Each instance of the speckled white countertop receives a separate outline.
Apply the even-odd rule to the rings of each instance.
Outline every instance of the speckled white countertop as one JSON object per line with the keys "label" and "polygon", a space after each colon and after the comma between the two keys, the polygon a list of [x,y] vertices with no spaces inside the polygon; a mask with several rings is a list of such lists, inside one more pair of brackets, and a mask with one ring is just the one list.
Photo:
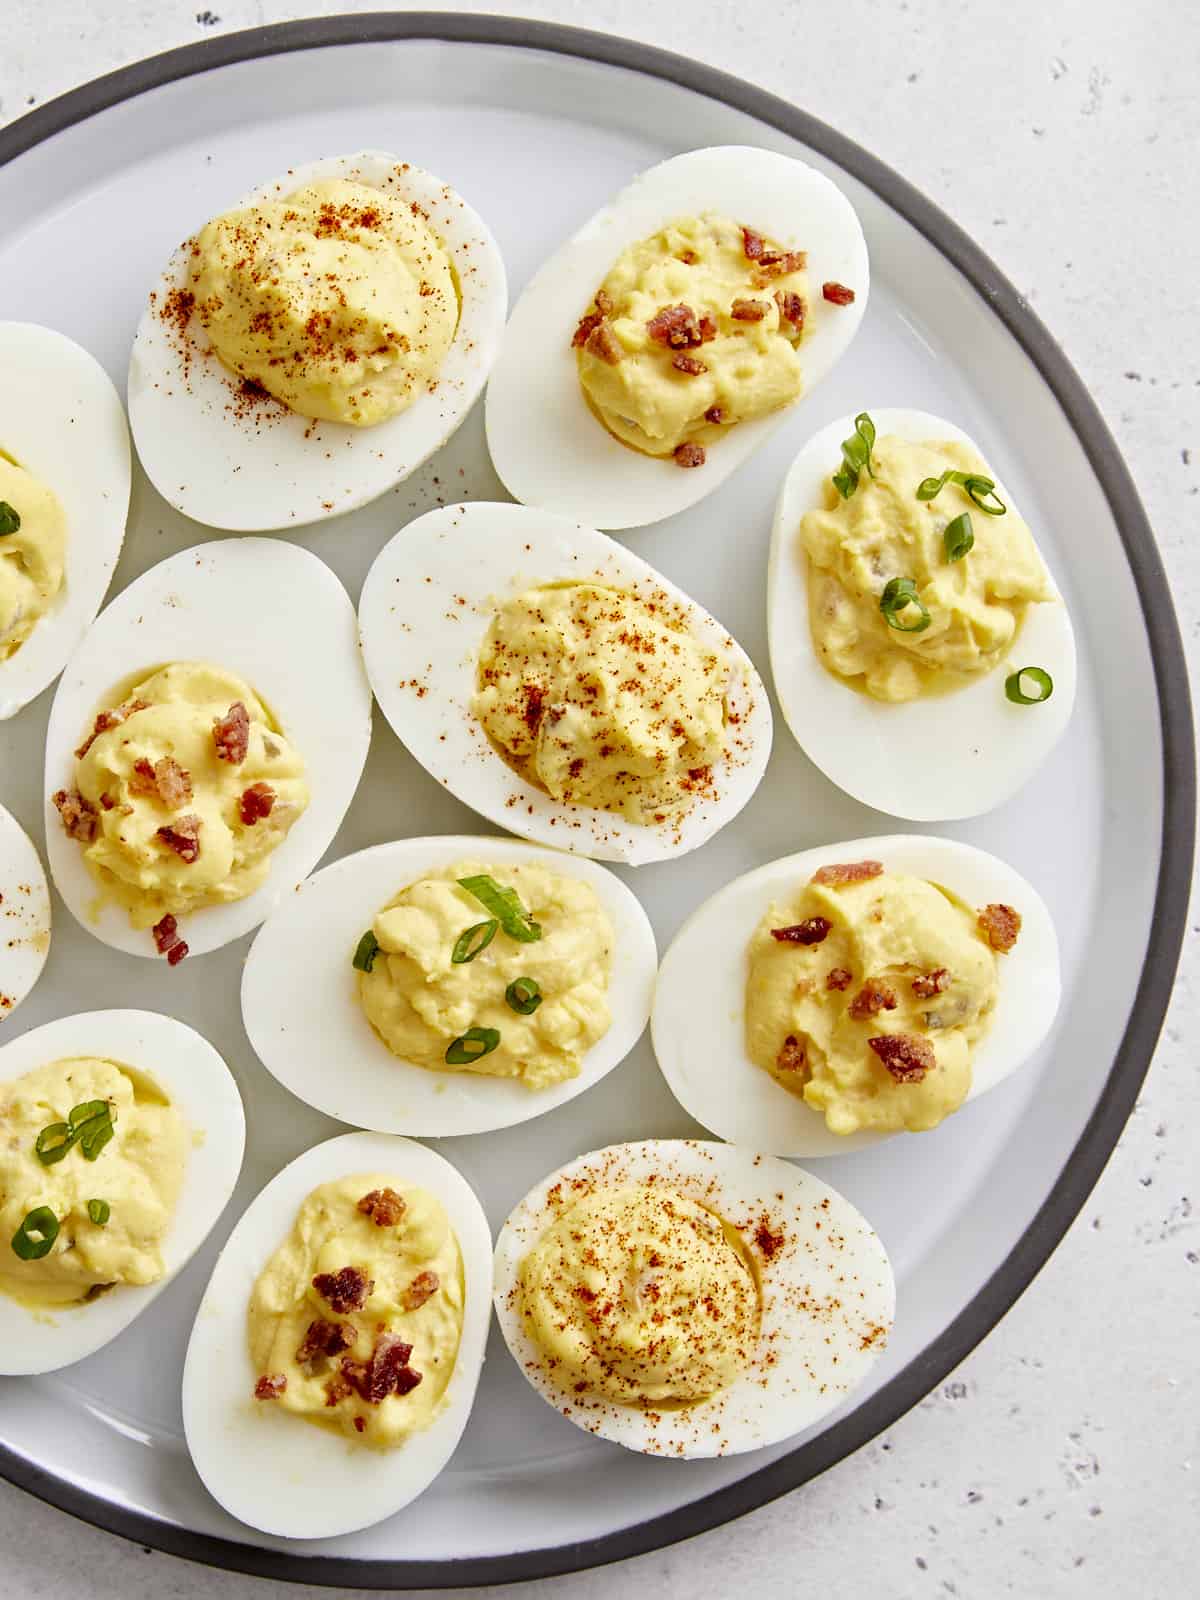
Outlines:
{"label": "speckled white countertop", "polygon": [[[1199,965],[1193,940],[1147,1088],[1106,1174],[1053,1260],[1015,1309],[955,1375],[888,1434],[805,1489],[727,1528],[618,1568],[502,1591],[586,1600],[637,1589],[648,1597],[824,1594],[904,1600],[933,1596],[1174,1600],[1195,1593],[1200,1553],[1200,1471],[1194,1469],[1200,1408],[1200,1208],[1196,1128],[1200,1126],[1200,1075],[1186,1042],[1200,1023]],[[514,2],[513,10],[636,37],[708,60],[795,101],[879,153],[976,236],[1047,321],[1098,400],[1132,469],[1165,554],[1190,655],[1200,629],[1200,193],[1195,164],[1200,142],[1200,7],[1181,0],[958,0],[736,0],[595,0],[583,10],[564,0]],[[0,122],[120,63],[207,35],[316,12],[378,9],[349,0],[293,9],[277,0],[119,0],[5,0],[0,53]],[[203,1569],[118,1541],[0,1485],[0,1594],[61,1600],[239,1600],[301,1589]]]}

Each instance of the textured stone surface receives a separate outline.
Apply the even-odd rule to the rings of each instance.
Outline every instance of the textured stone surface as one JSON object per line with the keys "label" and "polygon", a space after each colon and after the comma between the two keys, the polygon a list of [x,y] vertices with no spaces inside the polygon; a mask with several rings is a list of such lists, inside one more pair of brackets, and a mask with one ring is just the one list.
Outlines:
{"label": "textured stone surface", "polygon": [[[1192,659],[1200,626],[1200,295],[1200,187],[1195,178],[1200,119],[1193,67],[1200,51],[1200,8],[1171,0],[1014,1],[848,0],[824,8],[797,0],[594,0],[583,14],[564,0],[524,0],[523,14],[575,22],[671,47],[712,62],[794,100],[878,152],[975,234],[1048,322],[1097,398],[1132,468],[1160,541]],[[1143,1098],[1102,1181],[1050,1265],[1007,1319],[947,1383],[883,1438],[806,1489],[730,1527],[624,1567],[562,1580],[552,1592],[580,1600],[638,1589],[650,1596],[838,1595],[920,1600],[927,1596],[1147,1597],[1169,1600],[1195,1592],[1197,1351],[1200,1346],[1200,1220],[1196,1144],[1200,1096],[1194,1058],[1198,967],[1193,946]],[[297,15],[274,0],[216,0],[211,11],[176,0],[7,0],[0,57],[0,121],[124,61],[217,32]],[[4,1595],[232,1600],[301,1590],[204,1570],[118,1542],[0,1485]],[[314,10],[375,10],[348,0]]]}

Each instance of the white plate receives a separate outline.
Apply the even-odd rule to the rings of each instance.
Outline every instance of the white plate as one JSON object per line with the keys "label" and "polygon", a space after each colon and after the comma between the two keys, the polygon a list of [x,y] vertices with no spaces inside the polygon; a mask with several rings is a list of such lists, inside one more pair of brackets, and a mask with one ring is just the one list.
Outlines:
{"label": "white plate", "polygon": [[[280,1577],[390,1587],[534,1577],[652,1548],[756,1506],[861,1445],[918,1400],[995,1323],[1055,1245],[1111,1151],[1149,1058],[1172,981],[1189,878],[1194,782],[1182,657],[1153,540],[1110,437],[1049,335],[969,239],[861,150],[748,86],[645,48],[531,23],[399,15],[314,22],[210,42],[45,109],[0,134],[0,194],[0,301],[7,315],[57,324],[122,375],[145,289],[196,216],[220,209],[245,176],[368,143],[399,151],[475,198],[503,249],[513,288],[634,172],[689,146],[750,141],[806,158],[837,177],[861,213],[873,263],[870,310],[849,354],[754,459],[702,504],[638,537],[637,551],[723,621],[765,672],[765,572],[774,498],[799,444],[822,424],[870,404],[924,407],[987,441],[994,464],[1043,540],[1077,627],[1079,696],[1069,733],[1022,794],[987,816],[946,830],[1010,860],[1045,896],[1062,940],[1064,1001],[1057,1032],[1028,1067],[931,1134],[824,1161],[820,1172],[878,1226],[896,1268],[901,1315],[887,1354],[853,1404],[792,1444],[734,1459],[688,1463],[639,1459],[585,1436],[542,1403],[494,1339],[477,1403],[456,1457],[417,1508],[363,1533],[298,1549],[241,1528],[206,1496],[183,1448],[178,1384],[187,1333],[218,1243],[214,1237],[123,1340],[63,1376],[0,1388],[0,1468],[38,1493],[151,1545]],[[171,970],[109,951],[61,918],[44,978],[10,1028],[97,1003],[167,1009],[203,1030],[231,1064],[245,1095],[251,1134],[240,1196],[243,1205],[287,1160],[337,1127],[288,1096],[254,1059],[236,1008],[243,945]],[[878,816],[836,791],[788,740],[778,741],[766,779],[741,818],[683,860],[617,871],[637,888],[663,947],[697,904],[745,870],[817,844],[887,831]],[[692,1135],[643,1042],[621,1066],[576,1101],[514,1129],[451,1141],[449,1155],[480,1194],[494,1227],[538,1179],[580,1152],[621,1140]],[[398,492],[304,538],[356,595],[370,562],[399,526],[443,500],[500,497],[476,411],[448,446]],[[329,858],[403,835],[478,831],[478,823],[405,753],[380,718],[365,778]],[[0,728],[0,798],[41,840],[43,705]],[[196,527],[168,510],[138,477],[122,580],[196,541]]]}

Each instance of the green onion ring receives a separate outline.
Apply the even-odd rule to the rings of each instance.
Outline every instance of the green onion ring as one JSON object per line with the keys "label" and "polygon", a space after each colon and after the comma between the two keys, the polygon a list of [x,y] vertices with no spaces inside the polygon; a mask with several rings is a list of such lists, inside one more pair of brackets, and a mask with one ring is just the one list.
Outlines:
{"label": "green onion ring", "polygon": [[[880,609],[888,625],[898,631],[920,633],[930,626],[931,616],[918,594],[914,580],[906,577],[892,578],[885,586],[880,599]],[[915,606],[919,613],[917,620],[911,624],[899,620],[899,613],[911,605]]]}
{"label": "green onion ring", "polygon": [[10,503],[0,500],[0,536],[13,534],[21,528],[21,516]]}
{"label": "green onion ring", "polygon": [[107,1225],[111,1214],[111,1210],[108,1202],[102,1199],[90,1199],[87,1203],[87,1210],[90,1221],[99,1226]]}
{"label": "green onion ring", "polygon": [[964,512],[948,523],[943,533],[943,544],[946,558],[949,563],[959,562],[974,546],[974,537],[970,513]]}
{"label": "green onion ring", "polygon": [[461,934],[454,945],[451,959],[453,964],[463,964],[471,962],[489,946],[500,926],[496,919],[490,919],[470,926]]}
{"label": "green onion ring", "polygon": [[72,1133],[67,1123],[61,1122],[46,1126],[40,1131],[35,1142],[35,1153],[39,1161],[47,1167],[62,1160],[73,1146],[76,1135]]}
{"label": "green onion ring", "polygon": [[536,942],[542,938],[542,930],[525,909],[515,891],[510,887],[502,887],[490,875],[482,874],[457,880],[458,884],[483,905],[490,915],[497,919],[506,935],[520,942]]}
{"label": "green onion ring", "polygon": [[365,973],[370,973],[373,969],[373,965],[380,948],[379,943],[372,930],[368,930],[361,936],[352,959],[352,965],[355,969]]}
{"label": "green onion ring", "polygon": [[49,1206],[41,1206],[32,1210],[26,1215],[11,1241],[11,1249],[22,1260],[37,1260],[47,1255],[52,1248],[59,1232],[59,1220]]}
{"label": "green onion ring", "polygon": [[[1053,681],[1049,673],[1040,667],[1028,666],[1017,670],[1008,676],[1005,681],[1005,693],[1010,702],[1021,705],[1030,705],[1042,703],[1050,698],[1053,691]],[[1024,692],[1022,685],[1022,678],[1032,679],[1040,692],[1030,695]]]}
{"label": "green onion ring", "polygon": [[854,420],[855,434],[841,443],[843,466],[832,476],[832,482],[843,500],[850,498],[857,488],[863,467],[874,477],[870,456],[876,440],[876,429],[868,413],[858,413]]}
{"label": "green onion ring", "polygon": [[499,1046],[501,1037],[499,1031],[492,1028],[474,1027],[452,1041],[445,1052],[444,1061],[450,1065],[472,1064],[493,1051]]}
{"label": "green onion ring", "polygon": [[538,1009],[544,998],[535,979],[525,976],[521,976],[511,982],[505,990],[505,1001],[513,1011],[523,1015],[530,1015]]}

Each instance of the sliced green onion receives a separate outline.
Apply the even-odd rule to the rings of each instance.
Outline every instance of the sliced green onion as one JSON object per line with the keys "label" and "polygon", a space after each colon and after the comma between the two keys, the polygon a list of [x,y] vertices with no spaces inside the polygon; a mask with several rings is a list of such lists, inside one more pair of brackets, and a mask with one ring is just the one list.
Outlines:
{"label": "sliced green onion", "polygon": [[520,942],[536,942],[542,938],[542,930],[525,909],[515,891],[510,887],[502,887],[489,875],[483,874],[457,880],[458,884],[482,904],[489,913],[498,920],[506,935]]}
{"label": "sliced green onion", "polygon": [[12,534],[20,530],[21,524],[21,516],[10,503],[0,500],[0,536]]}
{"label": "sliced green onion", "polygon": [[499,927],[498,920],[491,919],[471,926],[460,935],[454,946],[451,959],[453,964],[462,964],[471,962],[491,943]]}
{"label": "sliced green onion", "polygon": [[501,1037],[497,1029],[476,1027],[470,1029],[463,1035],[453,1040],[447,1049],[444,1058],[447,1064],[454,1065],[471,1064],[495,1050],[499,1046]]}
{"label": "sliced green onion", "polygon": [[87,1203],[87,1211],[90,1219],[95,1225],[103,1226],[109,1221],[111,1213],[109,1203],[102,1199],[90,1199]]}
{"label": "sliced green onion", "polygon": [[354,968],[365,973],[370,973],[380,948],[379,942],[372,931],[368,930],[361,938],[352,959],[352,964]]}
{"label": "sliced green onion", "polygon": [[[1049,673],[1039,667],[1024,667],[1008,676],[1005,681],[1005,692],[1009,701],[1021,705],[1031,705],[1041,703],[1049,699],[1053,691],[1053,681]],[[1031,680],[1036,689],[1034,693],[1028,693],[1023,686],[1023,680]]]}
{"label": "sliced green onion", "polygon": [[970,512],[963,512],[948,523],[943,533],[944,549],[947,561],[952,563],[962,559],[973,548],[974,538]]}
{"label": "sliced green onion", "polygon": [[85,1125],[99,1118],[111,1119],[112,1113],[110,1103],[104,1100],[94,1100],[89,1102],[81,1103],[72,1108],[68,1115],[71,1133],[77,1136],[82,1132]]}
{"label": "sliced green onion", "polygon": [[81,1152],[87,1161],[94,1161],[113,1136],[114,1131],[112,1121],[106,1118],[96,1118],[81,1129],[79,1142]]}
{"label": "sliced green onion", "polygon": [[510,983],[505,990],[505,1001],[514,1012],[528,1016],[537,1010],[544,998],[536,980],[529,977],[522,976]]}
{"label": "sliced green onion", "polygon": [[996,493],[994,480],[984,475],[948,469],[937,478],[927,478],[921,481],[916,490],[916,498],[920,501],[929,501],[935,498],[949,482],[960,486],[978,509],[988,515],[997,516],[1005,514],[1007,507]]}
{"label": "sliced green onion", "polygon": [[109,1102],[101,1099],[77,1104],[69,1113],[69,1122],[52,1124],[41,1130],[35,1141],[35,1154],[41,1163],[48,1166],[61,1161],[75,1144],[79,1143],[83,1156],[93,1161],[112,1137],[115,1114]]}
{"label": "sliced green onion", "polygon": [[[880,601],[880,609],[888,625],[898,631],[919,633],[929,627],[932,619],[928,610],[920,599],[913,579],[904,577],[890,579],[883,591]],[[910,606],[916,606],[918,614],[915,621],[907,622],[901,620],[900,613]]]}
{"label": "sliced green onion", "polygon": [[37,1260],[49,1254],[59,1233],[59,1220],[51,1208],[47,1206],[39,1206],[27,1214],[11,1240],[11,1249],[22,1260]]}
{"label": "sliced green onion", "polygon": [[843,466],[833,476],[832,481],[842,499],[849,499],[857,488],[863,467],[874,477],[870,456],[875,443],[876,430],[870,415],[864,412],[857,415],[854,420],[855,434],[841,443]]}
{"label": "sliced green onion", "polygon": [[61,1161],[70,1150],[75,1141],[75,1136],[65,1121],[46,1126],[40,1131],[35,1142],[35,1154],[42,1164],[48,1166]]}

